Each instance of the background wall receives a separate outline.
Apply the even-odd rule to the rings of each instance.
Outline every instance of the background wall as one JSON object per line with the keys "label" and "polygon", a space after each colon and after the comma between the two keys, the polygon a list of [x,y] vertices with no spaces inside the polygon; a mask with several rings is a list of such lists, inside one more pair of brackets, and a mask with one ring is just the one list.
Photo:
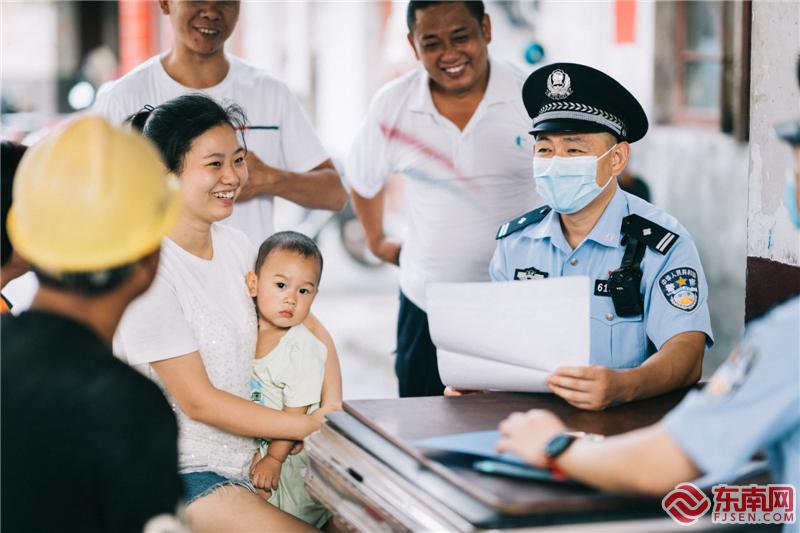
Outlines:
{"label": "background wall", "polygon": [[[777,139],[773,130],[774,124],[800,117],[800,94],[798,90],[796,65],[800,51],[800,2],[755,2],[754,6],[753,39],[754,43],[752,61],[750,171],[749,169],[747,252],[749,256],[766,258],[792,265],[800,265],[797,231],[793,227],[783,206],[783,187],[787,172],[791,169],[791,155],[785,144]],[[787,48],[787,40],[794,44]]]}
{"label": "background wall", "polygon": [[747,306],[748,318],[757,316],[772,304],[800,290],[800,237],[788,218],[783,202],[784,183],[792,166],[790,152],[785,143],[778,140],[773,131],[774,123],[800,118],[800,95],[797,84],[797,63],[800,52],[800,2],[754,2],[753,7],[753,38],[752,61],[750,161],[748,184],[747,239],[748,270],[747,291]]}

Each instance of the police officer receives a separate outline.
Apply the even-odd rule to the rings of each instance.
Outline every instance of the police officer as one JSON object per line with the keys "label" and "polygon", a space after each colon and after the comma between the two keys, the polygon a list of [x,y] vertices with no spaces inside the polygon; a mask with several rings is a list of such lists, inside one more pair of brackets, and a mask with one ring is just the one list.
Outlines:
{"label": "police officer", "polygon": [[534,149],[533,170],[537,190],[548,204],[502,224],[497,234],[497,248],[490,265],[490,275],[494,281],[525,280],[577,275],[588,276],[592,282],[591,315],[591,367],[561,367],[547,379],[550,389],[570,403],[583,409],[603,409],[611,404],[649,397],[695,383],[700,377],[704,349],[713,343],[707,301],[708,287],[692,237],[673,217],[648,203],[621,190],[616,182],[629,160],[630,144],[644,137],[648,127],[647,117],[635,97],[611,77],[593,68],[579,64],[557,63],[539,69],[530,75],[523,87],[523,101],[533,121]]}
{"label": "police officer", "polygon": [[[795,297],[777,306],[762,318],[750,323],[740,343],[704,389],[693,391],[661,422],[641,430],[595,442],[565,434],[564,424],[550,412],[539,410],[514,414],[500,425],[502,436],[497,448],[517,453],[535,466],[555,466],[571,477],[608,490],[639,491],[662,494],[681,482],[696,479],[699,485],[709,486],[735,477],[737,470],[759,449],[766,451],[774,482],[791,484],[797,489],[800,485],[800,339],[800,297]],[[778,135],[792,145],[795,167],[786,184],[785,205],[795,226],[800,230],[800,194],[800,120],[778,127]],[[787,528],[800,531],[800,519]],[[800,63],[797,77],[800,83]]]}

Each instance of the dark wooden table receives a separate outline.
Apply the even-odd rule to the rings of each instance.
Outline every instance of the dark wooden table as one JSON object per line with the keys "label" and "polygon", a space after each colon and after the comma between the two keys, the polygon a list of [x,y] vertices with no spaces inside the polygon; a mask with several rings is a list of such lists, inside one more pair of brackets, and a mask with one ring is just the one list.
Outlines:
{"label": "dark wooden table", "polygon": [[553,394],[530,394],[495,392],[446,398],[442,397],[433,397],[375,400],[357,400],[344,402],[344,410],[372,427],[386,427],[387,437],[408,440],[436,437],[455,433],[496,429],[500,421],[513,412],[538,408],[552,411],[571,429],[606,435],[614,435],[649,425],[658,421],[682,399],[689,389],[684,389],[650,399],[621,405],[597,412],[577,409]]}
{"label": "dark wooden table", "polygon": [[[439,456],[414,447],[410,441],[458,433],[496,429],[500,421],[513,412],[538,408],[550,410],[573,429],[610,436],[646,426],[658,421],[687,394],[685,389],[655,398],[614,407],[602,412],[583,411],[573,407],[554,395],[548,394],[487,393],[450,398],[433,397],[386,400],[361,400],[344,402],[344,411],[420,462],[425,467],[450,482],[456,490],[461,490],[505,515],[520,517],[538,517],[538,523],[553,523],[580,520],[583,513],[586,520],[607,519],[623,516],[630,517],[664,516],[657,499],[609,494],[582,485],[531,481],[481,474],[471,468],[472,460],[452,461],[452,453],[444,463]],[[446,503],[446,495],[432,494]]]}

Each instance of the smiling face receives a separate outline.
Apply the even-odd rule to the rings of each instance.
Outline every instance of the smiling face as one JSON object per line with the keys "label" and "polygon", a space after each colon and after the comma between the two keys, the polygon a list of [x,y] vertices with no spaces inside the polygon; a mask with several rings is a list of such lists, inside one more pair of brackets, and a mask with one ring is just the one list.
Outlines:
{"label": "smiling face", "polygon": [[472,16],[463,2],[443,2],[416,11],[414,30],[408,35],[408,39],[417,57],[423,64],[433,84],[432,89],[448,94],[462,94],[478,88],[482,88],[488,78],[488,44],[491,40],[491,28],[489,18],[485,15],[481,24]]}
{"label": "smiling face", "polygon": [[264,261],[258,273],[251,272],[247,274],[247,283],[250,296],[256,300],[260,326],[268,325],[284,329],[298,325],[306,319],[317,292],[321,267],[315,257],[307,257],[297,252],[278,248],[271,251]]}
{"label": "smiling face", "polygon": [[213,1],[161,0],[160,4],[162,12],[170,17],[170,21],[174,32],[175,45],[201,55],[212,55],[223,51],[224,44],[231,34],[238,20],[240,1]]}
{"label": "smiling face", "polygon": [[183,203],[184,216],[210,224],[227,218],[232,212],[235,200],[242,186],[249,176],[245,162],[245,151],[232,127],[226,123],[208,130],[193,140],[190,150],[185,154],[179,176]]}

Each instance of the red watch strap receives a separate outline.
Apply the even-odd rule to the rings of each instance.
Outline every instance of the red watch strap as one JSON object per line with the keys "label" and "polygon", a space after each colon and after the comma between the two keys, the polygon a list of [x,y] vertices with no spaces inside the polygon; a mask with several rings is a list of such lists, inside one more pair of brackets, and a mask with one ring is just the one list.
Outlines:
{"label": "red watch strap", "polygon": [[566,474],[560,469],[556,463],[557,458],[553,458],[548,456],[546,458],[546,464],[547,468],[551,471],[553,479],[559,481],[566,480],[567,478]]}

